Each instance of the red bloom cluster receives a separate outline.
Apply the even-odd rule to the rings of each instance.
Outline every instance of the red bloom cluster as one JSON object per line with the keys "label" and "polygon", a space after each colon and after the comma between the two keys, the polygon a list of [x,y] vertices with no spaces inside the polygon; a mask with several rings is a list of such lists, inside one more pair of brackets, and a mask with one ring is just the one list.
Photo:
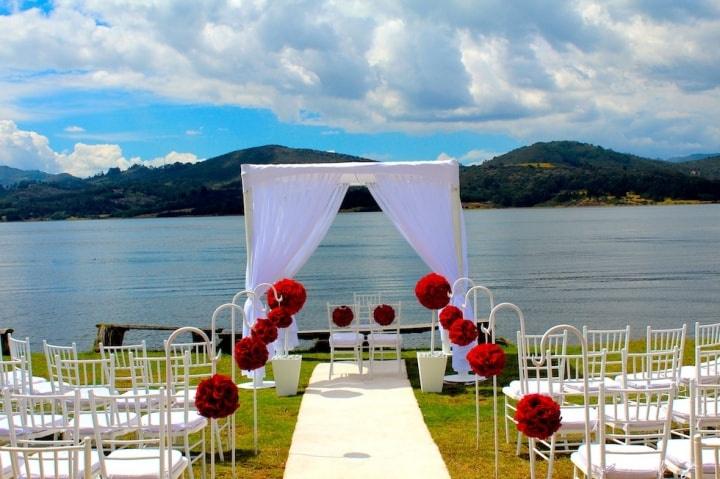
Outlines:
{"label": "red bloom cluster", "polygon": [[334,309],[332,313],[332,320],[335,325],[341,328],[347,327],[353,322],[354,316],[352,309],[349,307],[344,305]]}
{"label": "red bloom cluster", "polygon": [[425,307],[432,310],[440,309],[448,305],[450,299],[451,287],[446,278],[436,273],[430,273],[419,280],[416,285],[415,290],[415,294],[419,302]]}
{"label": "red bloom cluster", "polygon": [[[281,306],[292,316],[300,311],[304,305],[307,298],[306,290],[302,284],[292,279],[285,278],[278,281],[274,284],[275,289],[279,297],[281,297]],[[277,308],[279,304],[275,297],[275,293],[271,287],[267,292],[267,303],[271,310]]]}
{"label": "red bloom cluster", "polygon": [[374,309],[373,314],[374,321],[378,324],[382,326],[388,326],[394,321],[396,313],[392,306],[385,304],[383,304],[378,306]]}
{"label": "red bloom cluster", "polygon": [[278,330],[276,326],[273,322],[268,319],[257,319],[252,327],[251,332],[252,336],[258,338],[265,344],[269,344],[275,341],[278,337]]}
{"label": "red bloom cluster", "polygon": [[226,417],[234,413],[238,407],[238,390],[236,384],[226,375],[216,374],[211,377],[202,381],[198,384],[195,396],[195,405],[199,414],[204,417],[217,419]]}
{"label": "red bloom cluster", "polygon": [[458,320],[453,323],[449,331],[449,338],[452,343],[461,346],[465,346],[477,340],[478,336],[478,331],[476,326],[473,321],[467,320]]}
{"label": "red bloom cluster", "polygon": [[257,336],[248,336],[236,342],[234,348],[234,358],[239,368],[243,370],[254,370],[264,366],[268,360],[269,355],[265,344]]}
{"label": "red bloom cluster", "polygon": [[540,439],[546,439],[556,432],[560,428],[562,419],[560,406],[549,395],[535,394],[527,394],[518,402],[515,417],[518,430],[528,437]]}
{"label": "red bloom cluster", "polygon": [[461,310],[457,307],[452,305],[448,305],[440,312],[439,316],[439,320],[441,325],[444,329],[449,330],[452,325],[456,320],[463,319],[463,314]]}
{"label": "red bloom cluster", "polygon": [[288,313],[284,307],[277,307],[277,308],[270,310],[268,314],[268,320],[278,328],[286,328],[291,325],[293,320],[292,315]]}
{"label": "red bloom cluster", "polygon": [[497,344],[491,343],[483,343],[475,346],[467,353],[466,357],[472,370],[480,376],[487,377],[498,376],[504,368],[506,360],[505,352]]}

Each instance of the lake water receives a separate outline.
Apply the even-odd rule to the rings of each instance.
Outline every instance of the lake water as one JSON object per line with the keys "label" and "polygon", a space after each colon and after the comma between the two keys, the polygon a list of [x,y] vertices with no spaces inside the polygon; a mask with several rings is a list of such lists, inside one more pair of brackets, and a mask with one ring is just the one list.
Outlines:
{"label": "lake water", "polygon": [[[497,301],[514,302],[524,310],[530,332],[540,332],[558,323],[616,328],[631,323],[634,337],[642,337],[645,326],[670,327],[686,322],[691,329],[695,321],[720,322],[720,205],[486,210],[465,211],[471,276],[494,291]],[[245,259],[243,217],[204,218],[144,219],[0,224],[0,327],[13,327],[19,336],[30,336],[36,349],[44,338],[61,345],[75,340],[83,350],[91,347],[97,322],[142,323],[207,326],[214,308],[228,300],[244,286]],[[418,306],[412,291],[417,278],[429,271],[382,213],[340,213],[323,243],[297,277],[308,288],[308,304],[298,317],[301,329],[327,327],[325,302],[350,303],[353,292],[384,292],[389,297],[402,300],[405,322],[429,321],[429,313]],[[508,320],[499,325],[500,334],[514,337],[515,323]],[[126,341],[146,337],[157,342],[163,336],[129,332]]]}

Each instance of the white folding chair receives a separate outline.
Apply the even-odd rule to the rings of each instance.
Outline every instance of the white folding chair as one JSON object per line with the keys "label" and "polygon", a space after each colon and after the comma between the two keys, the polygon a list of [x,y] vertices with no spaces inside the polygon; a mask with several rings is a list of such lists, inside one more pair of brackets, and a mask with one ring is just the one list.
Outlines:
{"label": "white folding chair", "polygon": [[[370,362],[370,372],[372,375],[376,353],[380,353],[380,359],[384,361],[386,352],[394,352],[397,363],[398,372],[402,372],[402,356],[401,352],[402,344],[402,337],[400,333],[400,324],[402,316],[402,304],[399,300],[398,302],[385,304],[393,308],[395,312],[395,316],[392,322],[387,325],[379,325],[374,319],[367,337],[370,352],[369,356]],[[370,306],[373,312],[380,305]]]}
{"label": "white folding chair", "polygon": [[30,340],[26,337],[24,340],[16,338],[9,334],[8,337],[9,351],[11,360],[20,362],[20,367],[14,370],[12,375],[12,379],[8,378],[8,382],[12,382],[15,386],[15,390],[26,393],[35,393],[33,386],[37,388],[42,384],[44,390],[51,391],[51,386],[46,378],[34,376],[32,370],[32,359],[30,345]]}
{"label": "white folding chair", "polygon": [[338,305],[327,303],[327,307],[329,330],[330,362],[329,375],[329,379],[332,379],[335,360],[352,360],[357,364],[359,373],[362,374],[363,362],[363,344],[365,340],[364,335],[359,332],[359,326],[360,319],[355,306],[348,306],[351,310],[353,314],[352,322],[346,326],[339,326],[333,322],[333,313],[335,309],[346,305]]}
{"label": "white folding chair", "polygon": [[[546,364],[540,367],[535,365],[530,358],[540,356],[540,345],[543,335],[527,334],[523,338],[518,330],[516,337],[518,348],[518,369],[519,379],[512,381],[502,389],[504,397],[504,414],[506,442],[510,442],[510,423],[515,423],[514,417],[516,409],[516,403],[527,393],[542,393],[549,394],[551,390],[550,382],[553,377],[557,383],[563,374],[561,366],[558,362]],[[567,350],[567,334],[563,332],[548,336],[546,353],[555,357],[566,354]],[[520,451],[522,436],[518,431],[517,442],[517,454]],[[523,344],[524,348],[519,347]]]}
{"label": "white folding chair", "polygon": [[[190,469],[188,459],[179,451],[172,448],[171,418],[169,422],[168,405],[169,399],[165,391],[161,389],[151,397],[151,401],[142,401],[131,396],[117,395],[97,396],[91,393],[92,415],[96,427],[95,439],[100,459],[100,474],[102,478],[121,479],[175,479],[183,475],[185,471]],[[143,420],[126,424],[114,423],[105,419],[104,404],[110,404],[110,411],[124,411],[131,410]]]}
{"label": "white folding chair", "polygon": [[603,479],[613,477],[631,479],[663,479],[665,468],[666,446],[670,434],[671,418],[669,411],[676,393],[676,385],[641,390],[620,388],[607,395],[603,384],[598,392],[598,410],[606,412],[599,415],[595,443],[587,436],[585,441],[571,457],[574,468],[573,478],[594,478]]}
{"label": "white folding chair", "polygon": [[[713,477],[717,463],[711,450],[706,450],[700,445],[700,451],[696,451],[697,443],[690,438],[700,437],[702,444],[720,443],[718,428],[720,424],[720,384],[700,384],[691,379],[688,386],[689,396],[687,400],[687,412],[684,406],[682,412],[677,406],[679,401],[675,401],[672,406],[672,414],[675,421],[681,420],[688,425],[689,433],[681,438],[669,439],[667,444],[666,463],[667,467],[676,477],[691,478]],[[703,474],[698,473],[702,470]]]}

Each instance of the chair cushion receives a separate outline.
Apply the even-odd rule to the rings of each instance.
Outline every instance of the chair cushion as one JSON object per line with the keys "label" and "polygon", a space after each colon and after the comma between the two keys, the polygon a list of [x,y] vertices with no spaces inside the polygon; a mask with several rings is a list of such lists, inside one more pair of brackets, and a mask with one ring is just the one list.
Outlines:
{"label": "chair cushion", "polygon": [[[27,468],[23,465],[19,467],[20,470],[17,479],[32,479],[44,477],[47,478],[51,477],[57,479],[68,479],[73,476],[69,467],[70,465],[67,459],[56,462],[54,453],[48,452],[41,457],[37,455],[26,457]],[[91,451],[91,469],[93,477],[99,472],[100,468],[99,457],[97,451]],[[81,450],[77,455],[78,462],[78,477],[83,477],[85,465],[84,460],[84,455]],[[58,454],[58,458],[67,458],[68,451],[62,451],[62,453]]]}
{"label": "chair cushion", "polygon": [[[691,457],[690,446],[690,439],[672,439],[667,442],[666,457],[665,461],[667,465],[672,465],[681,472],[690,472],[693,465],[693,461]],[[715,453],[710,449],[703,449],[702,458],[704,474],[710,474],[714,473],[715,467]],[[657,446],[660,448],[661,444]]]}
{"label": "chair cushion", "polygon": [[330,334],[330,342],[333,346],[338,347],[353,347],[358,346],[362,344],[364,340],[364,335],[354,332],[339,332]]}
{"label": "chair cushion", "polygon": [[[157,479],[159,476],[160,461],[159,457],[160,451],[157,449],[119,449],[110,453],[105,459],[105,467],[108,479]],[[177,450],[170,451],[170,461],[172,466],[168,467],[166,458],[166,469],[170,469],[170,479],[178,478],[188,466],[188,460]],[[163,453],[167,454],[167,450]]]}
{"label": "chair cushion", "polygon": [[[186,398],[185,390],[177,392],[173,395],[173,404],[178,407],[184,407]],[[195,388],[191,388],[187,390],[187,399],[189,403],[188,406],[190,408],[195,408],[195,397],[197,389]]]}
{"label": "chair cushion", "polygon": [[[187,422],[185,419],[185,411],[172,411],[170,420],[171,424],[171,429],[173,433],[183,433],[187,432],[191,433],[199,431],[203,429],[208,424],[208,420],[204,417],[199,415],[198,411],[188,410]],[[141,427],[145,430],[151,433],[155,433],[159,432],[160,416],[161,412],[154,412],[150,414],[142,416],[141,421]]]}
{"label": "chair cushion", "polygon": [[0,479],[10,479],[12,476],[12,466],[11,462],[10,453],[6,451],[0,451],[0,463],[2,468],[0,471]]}
{"label": "chair cushion", "polygon": [[124,397],[133,398],[133,401],[122,402],[118,401],[117,406],[121,409],[138,407],[141,409],[148,409],[148,396],[153,394],[152,404],[159,404],[160,400],[158,396],[160,390],[136,390],[138,391],[128,390],[120,395]]}
{"label": "chair cushion", "polygon": [[605,405],[605,420],[609,423],[629,423],[630,427],[635,431],[644,429],[651,430],[656,430],[664,426],[667,415],[667,410],[662,407],[654,405],[642,405],[638,407],[633,405],[628,406],[627,416],[624,406],[621,403],[616,405]]}
{"label": "chair cushion", "polygon": [[[701,363],[701,369],[700,373],[701,377],[700,384],[716,383],[720,378],[720,366],[713,363]],[[682,382],[687,383],[692,379],[696,379],[697,371],[696,366],[682,366],[680,369],[680,377]]]}
{"label": "chair cushion", "polygon": [[[561,406],[561,421],[560,432],[584,432],[585,418],[584,407],[578,406]],[[591,430],[594,430],[597,425],[597,409],[591,408],[589,412],[591,426]]]}
{"label": "chair cushion", "polygon": [[[549,394],[550,390],[550,383],[545,380],[528,380],[528,394],[532,393]],[[518,400],[522,397],[521,390],[521,382],[518,380],[512,380],[509,385],[503,388],[503,394],[504,394],[512,399]],[[553,384],[553,388],[559,389],[559,383],[555,382]]]}
{"label": "chair cushion", "polygon": [[[628,388],[642,389],[653,388],[666,388],[675,384],[672,374],[665,372],[661,372],[657,373],[652,373],[649,378],[645,375],[641,373],[628,374],[626,378]],[[615,382],[621,385],[623,379],[622,374],[614,378]]]}
{"label": "chair cushion", "polygon": [[[619,384],[611,378],[605,378],[601,379],[590,379],[588,382],[588,392],[598,392],[601,384],[605,386],[605,390],[610,390],[619,388]],[[566,392],[572,394],[582,394],[585,389],[583,380],[575,380],[571,381],[562,382]]]}
{"label": "chair cushion", "polygon": [[[623,479],[627,478],[640,479],[657,479],[658,471],[661,467],[660,460],[660,452],[647,446],[641,445],[606,444],[604,479]],[[587,445],[583,444],[570,456],[573,464],[589,476],[586,465],[587,457]],[[600,465],[600,445],[593,443],[590,447],[591,462],[594,475],[600,476],[602,472]]]}
{"label": "chair cushion", "polygon": [[[23,425],[23,418],[17,414],[13,416],[13,423],[16,435],[20,436],[32,434],[37,435],[43,432],[51,429],[58,428],[66,424],[65,418],[61,415],[57,414],[38,414],[28,415]],[[0,418],[0,437],[9,437],[9,423],[6,415]]]}
{"label": "chair cushion", "polygon": [[[688,424],[690,419],[690,410],[691,402],[690,398],[682,398],[673,401],[672,412],[673,419],[684,424]],[[696,415],[711,416],[701,419],[701,426],[705,427],[715,425],[720,425],[720,414],[717,410],[717,404],[712,401],[708,401],[702,406],[706,409],[703,411],[696,411]]]}
{"label": "chair cushion", "polygon": [[[92,413],[88,412],[82,412],[71,420],[69,428],[74,428],[76,421],[79,421],[79,430],[81,437],[82,437],[94,434],[95,430]],[[138,426],[137,414],[129,412],[125,413],[119,413],[119,417],[115,417],[123,422],[119,424],[113,424],[113,429],[117,430],[117,428],[124,427]],[[100,426],[101,432],[108,430],[108,415],[100,413],[98,415],[98,422]]]}
{"label": "chair cushion", "polygon": [[368,335],[368,343],[375,346],[394,346],[402,344],[402,338],[399,334],[393,333],[372,333]]}

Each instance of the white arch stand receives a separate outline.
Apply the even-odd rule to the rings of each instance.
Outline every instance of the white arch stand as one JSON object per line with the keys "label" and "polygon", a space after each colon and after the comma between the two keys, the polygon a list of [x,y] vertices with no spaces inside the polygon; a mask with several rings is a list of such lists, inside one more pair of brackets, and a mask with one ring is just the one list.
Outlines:
{"label": "white arch stand", "polygon": [[[377,202],[403,236],[431,270],[443,275],[452,283],[459,278],[468,276],[467,255],[464,220],[459,195],[459,164],[452,160],[429,162],[384,162],[277,165],[242,165],[242,176],[247,254],[245,289],[253,292],[261,283],[273,283],[281,278],[295,276],[324,238],[339,208],[349,186],[366,186]],[[254,302],[248,299],[244,306],[248,323],[252,325],[258,316]],[[289,340],[288,350],[298,345],[297,327],[293,327]],[[460,369],[470,370],[465,363]]]}

